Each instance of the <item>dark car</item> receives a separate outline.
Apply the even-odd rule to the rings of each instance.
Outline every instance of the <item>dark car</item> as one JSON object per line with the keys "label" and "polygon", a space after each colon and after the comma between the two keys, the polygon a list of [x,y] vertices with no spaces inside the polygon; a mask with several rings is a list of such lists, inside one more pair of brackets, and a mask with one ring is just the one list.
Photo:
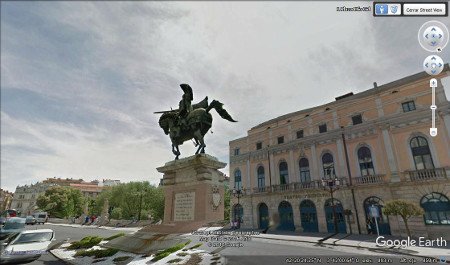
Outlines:
{"label": "dark car", "polygon": [[35,217],[31,216],[27,216],[26,219],[26,225],[33,225],[37,223],[37,221]]}

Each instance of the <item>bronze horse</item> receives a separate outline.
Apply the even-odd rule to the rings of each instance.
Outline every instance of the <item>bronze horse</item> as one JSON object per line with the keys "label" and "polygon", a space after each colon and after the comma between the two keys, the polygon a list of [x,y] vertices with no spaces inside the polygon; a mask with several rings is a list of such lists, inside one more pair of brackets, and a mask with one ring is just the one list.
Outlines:
{"label": "bronze horse", "polygon": [[223,107],[222,103],[214,99],[208,106],[207,99],[206,97],[203,101],[193,106],[193,110],[189,112],[186,118],[186,126],[180,126],[178,120],[178,113],[174,111],[163,112],[159,120],[159,126],[163,129],[165,134],[170,136],[172,144],[172,151],[175,156],[175,159],[178,159],[180,155],[179,146],[190,139],[194,139],[198,148],[195,154],[201,153],[205,153],[205,149],[206,145],[204,141],[204,137],[211,127],[213,118],[210,112],[211,109],[215,109],[218,114],[223,118],[231,122],[236,122]]}

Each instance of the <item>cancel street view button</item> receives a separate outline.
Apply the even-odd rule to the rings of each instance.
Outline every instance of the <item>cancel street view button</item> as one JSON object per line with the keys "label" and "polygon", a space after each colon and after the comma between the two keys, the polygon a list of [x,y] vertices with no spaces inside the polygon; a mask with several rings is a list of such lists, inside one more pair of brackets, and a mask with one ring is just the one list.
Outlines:
{"label": "cancel street view button", "polygon": [[403,6],[403,15],[406,16],[447,16],[447,7],[445,3],[404,3]]}

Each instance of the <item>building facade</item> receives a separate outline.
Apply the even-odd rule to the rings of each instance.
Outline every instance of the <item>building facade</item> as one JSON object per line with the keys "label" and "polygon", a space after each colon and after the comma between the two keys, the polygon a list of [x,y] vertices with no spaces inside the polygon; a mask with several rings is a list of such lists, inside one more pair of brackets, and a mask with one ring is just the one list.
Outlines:
{"label": "building facade", "polygon": [[[367,224],[376,220],[369,215],[372,204],[381,215],[376,219],[381,234],[406,235],[406,230],[402,219],[397,216],[385,216],[382,211],[383,206],[388,200],[403,199],[420,205],[425,212],[424,216],[410,217],[408,224],[414,236],[450,236],[450,103],[447,99],[441,80],[449,75],[449,65],[445,64],[444,72],[435,77],[439,83],[436,89],[436,126],[438,133],[436,137],[430,137],[432,92],[430,86],[430,76],[423,72],[380,86],[374,83],[374,88],[357,94],[350,93],[337,98],[334,102],[284,115],[262,123],[250,129],[245,137],[230,141],[230,186],[242,190],[243,195],[238,198],[232,198],[232,218],[240,218],[244,228],[266,228],[272,223],[278,224],[273,229],[307,232],[334,232],[336,226],[341,233],[369,233]],[[333,194],[324,184],[336,179],[339,183],[333,187]]]}
{"label": "building facade", "polygon": [[38,208],[36,204],[38,196],[45,193],[48,188],[57,184],[37,182],[39,183],[34,184],[21,186],[17,186],[11,203],[11,209],[14,209],[20,212],[20,216],[23,217],[33,214],[37,208]]}
{"label": "building facade", "polygon": [[6,190],[0,189],[0,212],[2,212],[5,210],[10,209],[13,196],[13,193]]}

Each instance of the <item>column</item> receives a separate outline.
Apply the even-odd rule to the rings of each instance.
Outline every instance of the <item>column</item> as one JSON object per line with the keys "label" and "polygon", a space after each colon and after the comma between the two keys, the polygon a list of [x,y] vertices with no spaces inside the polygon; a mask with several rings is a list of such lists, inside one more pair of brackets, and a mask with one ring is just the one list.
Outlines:
{"label": "column", "polygon": [[377,98],[375,101],[377,109],[378,115],[380,118],[384,116],[384,112],[382,104],[381,98]]}
{"label": "column", "polygon": [[299,182],[298,178],[295,173],[296,172],[295,168],[295,163],[293,151],[291,148],[289,151],[289,163],[288,167],[289,173],[289,183],[298,182]]}
{"label": "column", "polygon": [[337,112],[335,111],[332,112],[333,119],[333,123],[334,129],[338,129],[340,128],[339,126]]}
{"label": "column", "polygon": [[[450,113],[442,116],[442,121],[443,119],[445,131],[443,132],[441,132],[444,136],[445,141],[446,139],[447,145],[448,154],[450,157]],[[439,136],[439,131],[438,134]]]}
{"label": "column", "polygon": [[344,148],[342,139],[337,139],[336,142],[338,154],[337,153],[338,157],[337,159],[339,163],[339,176],[343,177],[344,176],[349,177],[346,168]]}
{"label": "column", "polygon": [[388,128],[383,128],[382,131],[383,141],[386,152],[387,157],[390,171],[391,173],[391,182],[398,182],[401,180],[400,179],[394,153],[389,133],[387,129]]}
{"label": "column", "polygon": [[310,159],[312,176],[312,180],[320,180],[321,178],[319,168],[318,158],[317,156],[316,147],[314,143],[311,146],[311,155],[312,157]]}
{"label": "column", "polygon": [[247,167],[247,188],[250,189],[250,193],[252,190],[252,188],[250,174],[251,173],[250,166],[250,156],[247,160],[247,165],[246,163]]}
{"label": "column", "polygon": [[271,181],[272,185],[278,185],[279,183],[278,172],[277,174],[278,170],[275,168],[274,161],[274,157],[272,153],[270,153],[269,158],[270,156],[270,160],[271,176]]}

